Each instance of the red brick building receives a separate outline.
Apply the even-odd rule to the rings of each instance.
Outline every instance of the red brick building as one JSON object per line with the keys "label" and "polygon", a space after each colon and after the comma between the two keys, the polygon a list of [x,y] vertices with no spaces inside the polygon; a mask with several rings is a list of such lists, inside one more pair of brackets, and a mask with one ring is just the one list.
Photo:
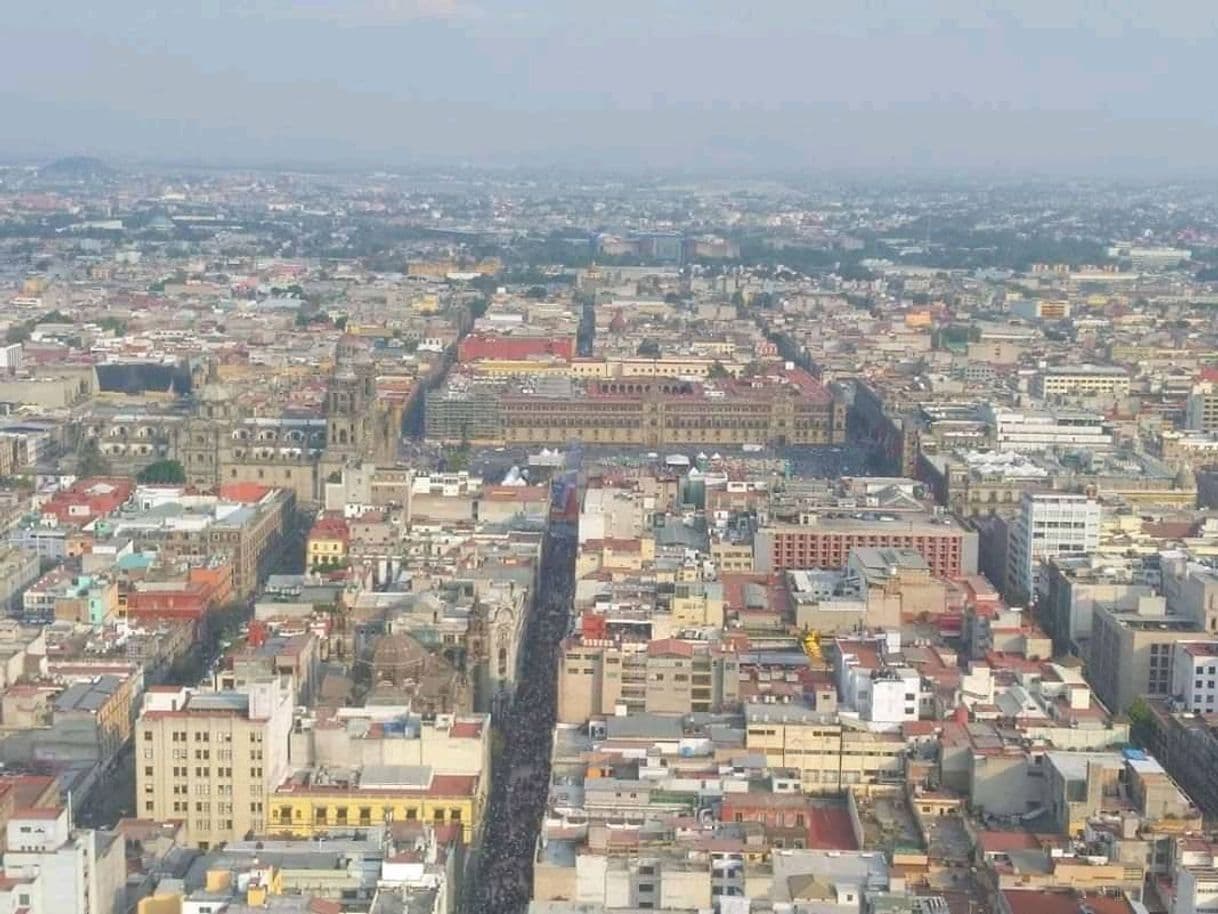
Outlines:
{"label": "red brick building", "polygon": [[198,626],[212,604],[213,587],[200,581],[176,580],[161,582],[146,582],[138,584],[127,596],[127,616],[134,623],[147,625],[162,621],[187,622]]}
{"label": "red brick building", "polygon": [[951,518],[861,517],[847,515],[839,517],[822,516],[810,518],[808,523],[775,524],[758,530],[754,542],[754,562],[757,570],[768,572],[796,569],[836,569],[846,567],[851,549],[868,547],[910,549],[920,552],[934,576],[948,578],[977,574],[977,534],[964,528]]}

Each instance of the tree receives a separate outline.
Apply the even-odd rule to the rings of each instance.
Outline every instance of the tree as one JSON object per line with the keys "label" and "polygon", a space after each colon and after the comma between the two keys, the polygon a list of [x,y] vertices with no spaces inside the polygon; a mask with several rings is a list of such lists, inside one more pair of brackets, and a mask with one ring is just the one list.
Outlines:
{"label": "tree", "polygon": [[306,328],[314,324],[324,324],[330,322],[330,315],[324,310],[310,312],[303,304],[296,314],[295,323],[298,328]]}
{"label": "tree", "polygon": [[729,377],[729,373],[719,360],[715,360],[709,368],[707,372],[708,379],[724,379]]}
{"label": "tree", "polygon": [[1153,713],[1143,697],[1137,697],[1126,712],[1130,725],[1130,737],[1134,744],[1143,747],[1149,746],[1153,738],[1154,732],[1154,722]]}
{"label": "tree", "polygon": [[469,470],[471,458],[471,446],[464,436],[461,442],[457,447],[445,447],[442,453],[443,471],[451,473],[457,473]]}
{"label": "tree", "polygon": [[106,316],[99,321],[99,325],[101,329],[112,332],[117,337],[125,336],[127,327],[124,321],[112,316]]}
{"label": "tree", "polygon": [[77,469],[77,474],[82,477],[101,476],[110,475],[110,463],[101,452],[99,444],[95,438],[87,438],[82,445],[78,454]]}
{"label": "tree", "polygon": [[641,357],[658,358],[661,356],[661,350],[659,344],[654,340],[645,340],[637,346],[636,354]]}
{"label": "tree", "polygon": [[152,462],[137,474],[137,481],[143,484],[160,485],[174,485],[186,483],[186,476],[183,466],[177,460],[166,459]]}

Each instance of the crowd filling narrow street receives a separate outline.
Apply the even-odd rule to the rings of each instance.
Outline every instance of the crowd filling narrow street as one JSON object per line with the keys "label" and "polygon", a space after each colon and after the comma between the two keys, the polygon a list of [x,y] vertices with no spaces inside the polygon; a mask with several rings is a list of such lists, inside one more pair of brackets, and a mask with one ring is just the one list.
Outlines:
{"label": "crowd filling narrow street", "polygon": [[493,786],[486,819],[476,881],[467,897],[468,914],[514,914],[527,908],[530,894],[535,846],[545,808],[556,703],[556,668],[560,643],[568,631],[573,586],[576,544],[573,532],[553,528],[548,538],[543,559],[538,600],[525,640],[527,654],[514,703],[497,730],[502,740],[494,761]]}

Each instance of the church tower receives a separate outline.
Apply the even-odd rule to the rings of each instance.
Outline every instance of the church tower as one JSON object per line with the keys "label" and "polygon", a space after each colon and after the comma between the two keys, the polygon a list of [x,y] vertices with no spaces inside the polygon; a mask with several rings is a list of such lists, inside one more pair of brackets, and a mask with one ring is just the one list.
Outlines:
{"label": "church tower", "polygon": [[392,465],[396,458],[402,420],[401,406],[380,401],[377,394],[375,366],[367,358],[337,365],[328,385],[325,404],[326,418],[326,443],[322,470],[324,479],[332,476],[346,464],[367,461],[380,465]]}
{"label": "church tower", "polygon": [[328,385],[326,397],[326,452],[339,457],[363,455],[371,444],[373,414],[376,408],[376,384],[373,366],[365,361],[357,364],[341,364],[336,367]]}
{"label": "church tower", "polygon": [[237,413],[232,392],[220,379],[216,363],[211,361],[206,381],[197,391],[194,414],[177,430],[175,453],[185,472],[187,483],[199,486],[211,486],[220,482],[220,451],[231,432],[231,424]]}

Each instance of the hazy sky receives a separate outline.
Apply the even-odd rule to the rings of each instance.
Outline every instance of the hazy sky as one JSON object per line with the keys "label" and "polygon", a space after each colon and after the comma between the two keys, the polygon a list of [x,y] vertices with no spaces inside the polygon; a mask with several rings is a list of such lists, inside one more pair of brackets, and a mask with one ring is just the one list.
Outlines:
{"label": "hazy sky", "polygon": [[0,155],[77,153],[223,161],[313,160],[387,165],[450,158],[479,162],[721,167],[1130,170],[1215,168],[1218,164],[1218,6],[1210,0],[549,0],[67,0],[43,5],[6,0],[0,13]]}

